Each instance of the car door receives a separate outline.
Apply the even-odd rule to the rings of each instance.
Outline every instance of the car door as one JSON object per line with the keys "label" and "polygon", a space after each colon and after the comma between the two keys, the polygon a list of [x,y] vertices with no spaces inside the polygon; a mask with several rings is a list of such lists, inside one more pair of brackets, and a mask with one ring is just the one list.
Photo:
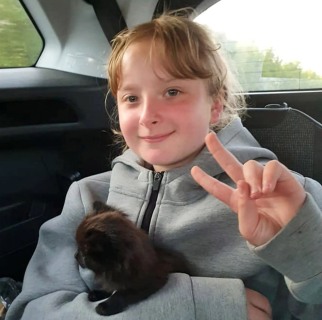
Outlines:
{"label": "car door", "polygon": [[[33,23],[40,20],[36,30],[42,39],[43,47],[32,66],[24,65],[25,59],[14,60],[26,44],[16,45],[10,55],[2,51],[0,75],[0,227],[0,275],[21,280],[27,263],[35,247],[38,237],[38,229],[43,222],[60,213],[66,192],[71,183],[86,176],[108,170],[110,166],[110,156],[111,135],[108,118],[105,108],[106,102],[107,80],[89,73],[90,68],[84,63],[90,58],[89,53],[77,51],[72,58],[73,43],[63,46],[62,38],[64,33],[62,24],[66,21],[65,29],[73,21],[74,17],[51,23],[59,11],[66,15],[74,10],[83,15],[90,7],[84,2],[84,8],[67,8],[64,2],[46,2],[46,9],[40,2],[28,1],[23,5],[16,1],[8,1],[2,12],[2,26],[10,24],[21,31],[22,26],[32,22],[30,14],[35,14]],[[58,63],[54,60],[65,52],[66,56],[70,59],[64,65],[83,63],[83,74],[67,71],[58,66],[54,69],[51,64]],[[17,39],[24,41],[17,34],[13,34],[10,29],[0,29],[2,47],[6,44],[7,49]],[[66,34],[80,32],[84,26],[80,24],[74,28],[70,27]],[[100,27],[97,21],[87,22],[86,28]],[[33,46],[36,41],[25,34]],[[52,11],[51,16],[46,10]]]}

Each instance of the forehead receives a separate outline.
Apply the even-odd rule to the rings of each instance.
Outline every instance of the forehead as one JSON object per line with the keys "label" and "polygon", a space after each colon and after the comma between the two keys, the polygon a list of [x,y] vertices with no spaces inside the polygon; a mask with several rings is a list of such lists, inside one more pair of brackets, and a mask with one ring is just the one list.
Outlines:
{"label": "forehead", "polygon": [[148,64],[152,64],[152,65],[156,63],[161,64],[166,64],[165,53],[165,45],[161,41],[149,39],[142,39],[129,44],[125,49],[122,56],[121,63],[122,67],[131,59],[140,59],[144,60]]}
{"label": "forehead", "polygon": [[171,63],[164,58],[164,56],[161,43],[157,43],[155,44],[148,40],[143,40],[130,44],[124,51],[119,67],[119,80],[122,80],[122,76],[133,75],[133,67],[138,65],[152,69],[154,73],[158,78],[162,79],[166,79],[173,78],[169,71]]}
{"label": "forehead", "polygon": [[137,60],[138,59],[144,59],[148,62],[151,50],[151,44],[146,41],[140,41],[129,44],[124,50],[123,55],[121,61],[121,65],[123,69],[128,63],[133,61],[133,59]]}

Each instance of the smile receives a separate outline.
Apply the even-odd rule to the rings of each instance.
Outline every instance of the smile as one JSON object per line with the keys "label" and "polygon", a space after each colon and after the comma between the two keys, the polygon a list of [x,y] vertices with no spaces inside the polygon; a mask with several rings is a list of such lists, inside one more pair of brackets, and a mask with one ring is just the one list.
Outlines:
{"label": "smile", "polygon": [[161,142],[168,138],[169,136],[173,134],[174,131],[166,134],[163,134],[151,136],[142,136],[141,139],[149,143],[156,143]]}

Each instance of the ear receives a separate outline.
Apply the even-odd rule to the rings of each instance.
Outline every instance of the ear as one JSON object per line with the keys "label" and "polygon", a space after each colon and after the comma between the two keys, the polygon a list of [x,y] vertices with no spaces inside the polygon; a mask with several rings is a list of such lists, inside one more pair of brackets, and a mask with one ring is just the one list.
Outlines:
{"label": "ear", "polygon": [[211,109],[210,124],[214,124],[217,123],[220,117],[223,110],[223,104],[220,98],[217,98],[212,101]]}

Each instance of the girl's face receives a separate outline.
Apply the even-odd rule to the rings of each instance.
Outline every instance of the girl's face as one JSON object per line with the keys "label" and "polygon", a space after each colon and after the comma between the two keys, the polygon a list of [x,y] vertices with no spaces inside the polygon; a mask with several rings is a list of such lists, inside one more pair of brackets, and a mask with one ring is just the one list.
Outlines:
{"label": "girl's face", "polygon": [[129,46],[124,55],[122,61],[119,87],[117,93],[117,101],[120,125],[121,130],[128,147],[146,162],[152,165],[155,171],[164,171],[184,165],[194,159],[204,146],[204,139],[209,130],[209,124],[217,122],[223,107],[218,100],[213,100],[208,93],[205,80],[199,79],[177,79],[166,72],[156,56],[150,61],[149,56],[150,47],[148,42],[139,42]]}

